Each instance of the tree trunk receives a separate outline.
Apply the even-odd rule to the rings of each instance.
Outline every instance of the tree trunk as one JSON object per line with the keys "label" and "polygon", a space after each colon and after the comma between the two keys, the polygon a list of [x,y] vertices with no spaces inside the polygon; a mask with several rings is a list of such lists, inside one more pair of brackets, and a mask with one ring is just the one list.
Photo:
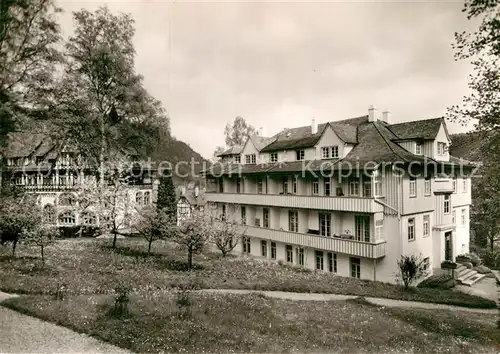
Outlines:
{"label": "tree trunk", "polygon": [[148,254],[152,253],[151,252],[152,241],[154,240],[150,239],[149,241],[148,248]]}
{"label": "tree trunk", "polygon": [[45,246],[41,245],[41,251],[42,267],[43,267],[45,263],[44,260],[44,247]]}
{"label": "tree trunk", "polygon": [[193,257],[193,253],[192,249],[188,249],[188,269],[190,270],[192,269]]}
{"label": "tree trunk", "polygon": [[19,241],[15,240],[13,241],[12,250],[12,256],[14,259],[15,255],[15,254],[17,243]]}
{"label": "tree trunk", "polygon": [[113,231],[113,241],[112,248],[115,249],[116,247],[117,238],[117,234],[116,231]]}

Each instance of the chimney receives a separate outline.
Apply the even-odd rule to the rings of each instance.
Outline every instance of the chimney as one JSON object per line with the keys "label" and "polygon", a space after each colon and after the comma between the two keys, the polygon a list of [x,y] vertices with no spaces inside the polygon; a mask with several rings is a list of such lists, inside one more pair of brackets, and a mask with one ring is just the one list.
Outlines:
{"label": "chimney", "polygon": [[383,121],[388,124],[390,124],[390,111],[387,109],[385,109],[382,113],[382,121]]}
{"label": "chimney", "polygon": [[316,134],[318,129],[315,118],[313,116],[311,126],[311,132],[312,134]]}
{"label": "chimney", "polygon": [[259,136],[263,137],[264,135],[265,130],[263,126],[262,125],[259,129]]}
{"label": "chimney", "polygon": [[368,111],[368,120],[369,122],[373,122],[377,120],[377,109],[372,105],[370,105]]}

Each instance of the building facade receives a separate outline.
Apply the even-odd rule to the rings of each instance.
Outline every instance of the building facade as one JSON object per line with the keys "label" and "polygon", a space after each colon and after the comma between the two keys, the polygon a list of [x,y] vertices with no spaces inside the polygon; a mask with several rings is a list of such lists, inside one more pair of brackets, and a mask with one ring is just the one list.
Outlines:
{"label": "building facade", "polygon": [[88,200],[98,190],[92,190],[91,186],[97,186],[99,177],[97,168],[86,163],[83,156],[66,145],[52,142],[50,138],[41,134],[21,133],[14,133],[9,136],[7,148],[1,153],[7,165],[2,172],[2,183],[10,183],[35,197],[43,212],[43,218],[44,222],[60,227],[87,226],[92,227],[106,226],[112,216],[115,220],[119,230],[130,231],[132,217],[138,209],[151,204],[155,201],[157,188],[155,168],[139,163],[130,163],[126,171],[120,171],[126,178],[126,183],[118,185],[107,181],[107,187],[101,196],[106,195],[110,201],[103,207],[97,207],[97,201]]}
{"label": "building facade", "polygon": [[401,255],[418,254],[423,258],[429,274],[440,268],[441,263],[469,251],[469,217],[471,200],[470,177],[473,165],[448,154],[450,140],[445,121],[441,118],[395,124],[391,124],[388,111],[380,115],[371,106],[366,116],[326,123],[287,129],[270,138],[249,137],[244,146],[221,153],[221,162],[206,170],[206,202],[215,204],[219,218],[240,222],[246,230],[245,237],[235,251],[248,254],[254,257],[285,262],[294,265],[350,277],[388,282],[396,282],[397,262]]}

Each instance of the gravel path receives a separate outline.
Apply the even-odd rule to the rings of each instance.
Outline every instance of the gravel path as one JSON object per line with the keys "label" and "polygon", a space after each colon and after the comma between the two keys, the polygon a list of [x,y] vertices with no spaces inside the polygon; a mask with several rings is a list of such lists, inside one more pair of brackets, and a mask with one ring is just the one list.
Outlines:
{"label": "gravel path", "polygon": [[[298,293],[291,292],[269,291],[245,290],[227,289],[203,289],[202,292],[229,294],[244,294],[257,293],[269,297],[290,300],[313,301],[339,301],[358,298],[360,296],[350,295],[328,294]],[[485,309],[469,308],[457,306],[410,301],[395,300],[383,298],[365,297],[365,300],[373,304],[381,306],[392,307],[418,308],[425,309],[450,310],[490,314],[498,315],[498,309]]]}
{"label": "gravel path", "polygon": [[[0,307],[0,353],[115,353],[120,354],[129,352],[125,350],[100,341],[83,334],[77,333],[69,329],[25,315],[19,313],[6,308]],[[4,293],[0,293],[0,302],[12,296]]]}

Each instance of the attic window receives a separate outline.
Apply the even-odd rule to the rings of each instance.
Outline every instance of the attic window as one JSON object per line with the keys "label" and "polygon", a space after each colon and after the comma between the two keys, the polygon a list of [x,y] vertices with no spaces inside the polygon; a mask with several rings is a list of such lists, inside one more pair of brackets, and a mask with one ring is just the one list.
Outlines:
{"label": "attic window", "polygon": [[415,154],[418,155],[422,155],[422,144],[423,143],[417,142],[415,146]]}
{"label": "attic window", "polygon": [[297,150],[296,153],[296,159],[297,161],[301,161],[304,160],[305,153],[304,150]]}
{"label": "attic window", "polygon": [[278,160],[278,153],[271,153],[270,156],[270,161],[273,162],[277,162]]}
{"label": "attic window", "polygon": [[446,154],[446,143],[442,142],[438,142],[437,145],[437,154],[441,156]]}
{"label": "attic window", "polygon": [[256,155],[254,154],[247,154],[249,155],[245,155],[245,163],[248,164],[256,164]]}

